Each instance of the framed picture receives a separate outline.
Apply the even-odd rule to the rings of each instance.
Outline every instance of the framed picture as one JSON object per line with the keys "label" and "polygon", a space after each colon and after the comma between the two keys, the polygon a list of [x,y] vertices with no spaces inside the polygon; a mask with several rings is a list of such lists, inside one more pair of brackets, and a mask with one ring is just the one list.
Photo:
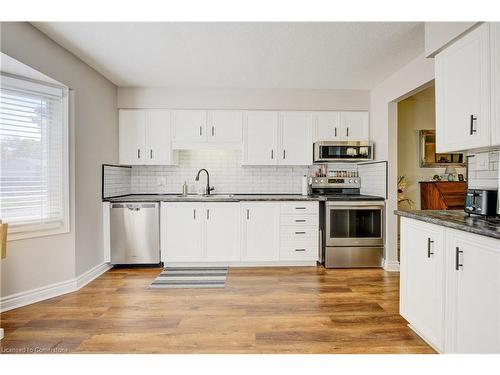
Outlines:
{"label": "framed picture", "polygon": [[421,168],[431,168],[452,166],[457,167],[464,167],[466,164],[465,159],[466,161],[465,155],[461,153],[436,153],[436,141],[435,130],[419,130],[419,163]]}

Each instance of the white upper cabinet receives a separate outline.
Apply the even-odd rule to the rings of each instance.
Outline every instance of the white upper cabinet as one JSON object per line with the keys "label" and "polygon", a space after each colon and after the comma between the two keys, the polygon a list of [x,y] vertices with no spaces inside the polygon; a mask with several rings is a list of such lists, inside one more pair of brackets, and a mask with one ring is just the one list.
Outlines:
{"label": "white upper cabinet", "polygon": [[307,165],[312,164],[312,118],[309,112],[294,111],[287,112],[265,111],[247,111],[244,115],[243,138],[243,157],[242,164],[247,165]]}
{"label": "white upper cabinet", "polygon": [[281,124],[280,151],[278,162],[281,165],[308,165],[312,164],[312,138],[311,133],[312,129],[311,124],[311,114],[307,112],[302,112],[297,111],[293,112],[284,112],[280,113]]}
{"label": "white upper cabinet", "polygon": [[400,307],[401,315],[429,342],[440,351],[444,350],[444,234],[444,229],[439,226],[413,220],[401,218],[401,246]]}
{"label": "white upper cabinet", "polygon": [[490,35],[489,24],[485,23],[472,31],[435,56],[436,82],[436,152],[448,152],[475,149],[490,146],[490,140],[490,48]]}
{"label": "white upper cabinet", "polygon": [[233,142],[241,145],[242,139],[242,123],[243,115],[241,111],[229,111],[220,110],[216,111],[208,111],[208,123],[207,136],[210,142]]}
{"label": "white upper cabinet", "polygon": [[347,141],[369,141],[369,119],[368,112],[350,111],[346,112],[340,112],[341,136],[342,140]]}
{"label": "white upper cabinet", "polygon": [[364,111],[352,111],[336,112],[327,111],[323,112],[317,112],[313,114],[314,130],[314,141],[369,141],[369,119],[368,112]]}
{"label": "white upper cabinet", "polygon": [[171,115],[170,111],[164,110],[150,110],[146,112],[146,143],[147,147],[145,156],[147,164],[164,165],[174,164],[177,162],[176,155],[172,152],[171,145]]}
{"label": "white upper cabinet", "polygon": [[171,118],[170,111],[166,110],[119,110],[119,160],[120,164],[136,165],[167,165],[176,163],[176,159],[171,147]]}
{"label": "white upper cabinet", "polygon": [[279,119],[278,112],[272,111],[248,111],[244,113],[243,136],[243,157],[242,164],[247,165],[276,165],[278,156],[278,129]]}
{"label": "white upper cabinet", "polygon": [[313,114],[314,128],[314,141],[340,141],[342,134],[340,122],[340,112],[317,112]]}
{"label": "white upper cabinet", "polygon": [[119,160],[120,164],[126,164],[130,165],[135,164],[145,164],[146,134],[146,115],[144,110],[119,110]]}
{"label": "white upper cabinet", "polygon": [[207,118],[207,111],[199,110],[178,110],[173,112],[173,137],[174,145],[181,143],[205,142],[207,138],[206,130]]}
{"label": "white upper cabinet", "polygon": [[446,267],[447,287],[446,314],[447,318],[446,329],[447,334],[446,353],[500,353],[500,241],[494,239],[454,230],[448,230],[446,240],[447,246]]}
{"label": "white upper cabinet", "polygon": [[213,111],[197,110],[178,110],[174,112],[173,120],[174,124],[173,141],[173,147],[176,149],[241,149],[242,137],[242,111],[233,111],[217,110]]}
{"label": "white upper cabinet", "polygon": [[491,119],[491,140],[492,146],[500,146],[500,23],[496,22],[490,24],[491,38],[490,42],[492,55],[491,64],[491,105],[492,112]]}

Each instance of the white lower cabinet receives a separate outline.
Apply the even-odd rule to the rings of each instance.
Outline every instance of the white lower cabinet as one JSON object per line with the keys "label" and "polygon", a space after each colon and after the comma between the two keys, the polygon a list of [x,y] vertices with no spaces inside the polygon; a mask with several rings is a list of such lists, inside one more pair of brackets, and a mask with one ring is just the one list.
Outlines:
{"label": "white lower cabinet", "polygon": [[205,245],[204,259],[208,261],[220,261],[224,262],[237,261],[240,259],[240,227],[239,223],[240,213],[240,203],[235,203],[224,202],[220,203],[209,203],[203,204],[203,208],[206,222],[204,233]]}
{"label": "white lower cabinet", "polygon": [[449,229],[446,238],[447,244],[446,281],[447,289],[446,312],[446,351],[452,353],[500,353],[500,241],[460,231]]}
{"label": "white lower cabinet", "polygon": [[407,218],[401,218],[401,279],[400,300],[401,314],[416,332],[438,351],[446,353],[500,353],[500,240],[443,227]]}
{"label": "white lower cabinet", "polygon": [[274,202],[246,202],[241,204],[241,231],[242,235],[241,242],[242,248],[241,257],[242,261],[258,262],[275,261],[279,260],[279,235],[280,203]]}
{"label": "white lower cabinet", "polygon": [[318,202],[289,202],[250,201],[246,202],[161,202],[161,261],[168,265],[181,263],[186,264],[198,264],[202,263],[223,265],[314,265],[319,258],[319,230],[318,226],[319,206]]}
{"label": "white lower cabinet", "polygon": [[443,270],[444,252],[444,228],[439,226],[409,219],[401,218],[401,239],[400,276],[400,310],[401,314],[421,336],[425,338],[430,344],[440,352],[444,351],[444,274]]}
{"label": "white lower cabinet", "polygon": [[160,219],[161,225],[161,257],[163,262],[182,262],[198,260],[202,258],[202,219],[201,204],[197,203],[184,202],[174,203],[161,203],[161,215]]}
{"label": "white lower cabinet", "polygon": [[206,203],[192,202],[175,202],[171,203],[162,203],[161,207],[162,249],[162,261],[167,263],[178,262],[186,262],[195,263],[207,261],[218,262],[230,262],[239,260],[240,246],[239,203],[223,202]]}

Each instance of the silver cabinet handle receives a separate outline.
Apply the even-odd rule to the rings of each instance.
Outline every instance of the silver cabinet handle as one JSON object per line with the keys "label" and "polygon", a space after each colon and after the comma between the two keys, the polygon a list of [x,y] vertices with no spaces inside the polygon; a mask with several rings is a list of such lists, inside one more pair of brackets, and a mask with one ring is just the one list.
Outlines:
{"label": "silver cabinet handle", "polygon": [[283,159],[287,158],[286,157],[286,151],[284,148],[283,153]]}
{"label": "silver cabinet handle", "polygon": [[271,161],[274,157],[274,150],[271,150]]}
{"label": "silver cabinet handle", "polygon": [[202,136],[202,126],[200,126],[199,129],[199,135]]}
{"label": "silver cabinet handle", "polygon": [[304,210],[307,208],[305,207],[295,207],[296,210]]}
{"label": "silver cabinet handle", "polygon": [[458,271],[460,267],[463,267],[463,264],[460,264],[460,254],[464,252],[462,251],[461,251],[459,247],[456,247],[455,260],[455,269]]}
{"label": "silver cabinet handle", "polygon": [[337,137],[337,127],[334,127],[334,137]]}
{"label": "silver cabinet handle", "polygon": [[210,209],[207,209],[207,219],[208,221],[210,217],[209,210]]}
{"label": "silver cabinet handle", "polygon": [[140,157],[141,153],[140,155],[140,149],[137,149],[137,156],[139,160],[141,156]]}
{"label": "silver cabinet handle", "polygon": [[346,136],[349,137],[349,127],[347,127],[346,130]]}
{"label": "silver cabinet handle", "polygon": [[153,151],[154,150],[150,149],[150,159],[153,159]]}
{"label": "silver cabinet handle", "polygon": [[296,231],[295,233],[296,235],[301,234],[306,234],[306,232],[302,231]]}
{"label": "silver cabinet handle", "polygon": [[196,209],[193,209],[193,219],[196,220]]}
{"label": "silver cabinet handle", "polygon": [[295,249],[296,252],[303,252],[307,250],[304,248],[300,248],[302,249]]}
{"label": "silver cabinet handle", "polygon": [[246,213],[247,220],[249,220],[249,208],[248,210],[247,208]]}
{"label": "silver cabinet handle", "polygon": [[212,131],[212,136],[214,136],[214,127],[213,125],[211,129]]}
{"label": "silver cabinet handle", "polygon": [[304,219],[299,219],[295,220],[295,222],[306,222],[306,220]]}

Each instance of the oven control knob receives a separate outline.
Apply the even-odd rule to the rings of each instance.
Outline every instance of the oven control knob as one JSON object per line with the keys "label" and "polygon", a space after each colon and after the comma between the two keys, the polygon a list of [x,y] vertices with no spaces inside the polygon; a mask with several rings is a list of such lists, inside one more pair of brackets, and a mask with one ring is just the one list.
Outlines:
{"label": "oven control knob", "polygon": [[351,179],[350,178],[348,182],[351,183],[354,181]]}

